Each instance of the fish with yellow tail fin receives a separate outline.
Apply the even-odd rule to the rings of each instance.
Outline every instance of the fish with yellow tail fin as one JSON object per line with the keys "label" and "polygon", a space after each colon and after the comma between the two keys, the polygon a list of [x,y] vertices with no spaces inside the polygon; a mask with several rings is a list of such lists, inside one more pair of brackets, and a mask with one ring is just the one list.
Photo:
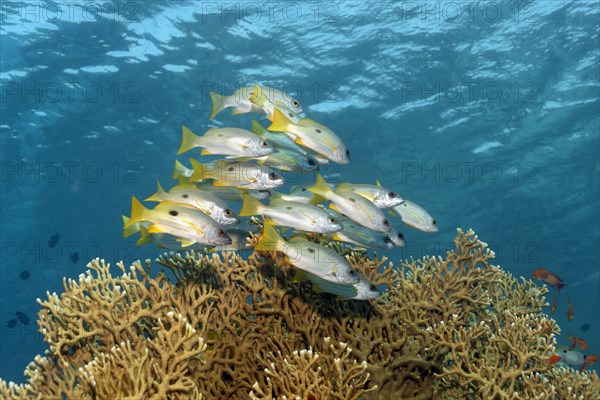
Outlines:
{"label": "fish with yellow tail fin", "polygon": [[215,186],[211,180],[206,182],[199,182],[195,183],[196,187],[201,190],[211,193],[226,202],[242,202],[244,193],[248,193],[259,200],[267,199],[271,197],[271,192],[268,190],[246,190],[231,186]]}
{"label": "fish with yellow tail fin", "polygon": [[157,192],[144,201],[165,202],[169,202],[184,205],[195,208],[208,215],[220,224],[225,225],[234,225],[240,222],[234,211],[222,200],[216,196],[208,192],[196,189],[194,184],[181,184],[173,187],[167,192],[163,189],[157,179]]}
{"label": "fish with yellow tail fin", "polygon": [[187,127],[183,125],[182,130],[182,142],[177,154],[178,155],[197,147],[202,147],[201,155],[222,155],[234,157],[261,157],[270,154],[274,151],[273,147],[266,141],[250,131],[244,129],[228,127],[226,128],[209,128],[202,137],[195,134]]}
{"label": "fish with yellow tail fin", "polygon": [[267,129],[274,131],[284,132],[293,139],[296,143],[317,153],[338,164],[348,164],[350,161],[350,153],[341,139],[335,133],[325,126],[313,120],[306,118],[302,119],[295,123],[291,120],[279,110],[275,108],[272,123]]}
{"label": "fish with yellow tail fin", "polygon": [[357,223],[375,231],[385,233],[391,231],[391,226],[381,210],[371,202],[363,197],[351,192],[338,192],[332,189],[321,175],[317,173],[317,181],[314,186],[310,187],[308,190],[331,201],[330,208],[345,215]]}
{"label": "fish with yellow tail fin", "polygon": [[214,186],[232,186],[244,189],[251,189],[266,190],[280,186],[285,183],[285,179],[279,174],[273,171],[271,168],[250,162],[230,162],[226,160],[217,161],[211,166],[205,165],[196,160],[192,160],[192,164],[194,172],[190,179],[191,182],[203,181],[207,179],[214,179]]}
{"label": "fish with yellow tail fin", "polygon": [[130,219],[124,226],[124,231],[128,229],[135,224],[140,224],[144,222],[149,223],[148,229],[148,233],[164,233],[172,235],[178,238],[177,240],[185,247],[198,243],[214,245],[223,245],[230,244],[231,240],[224,229],[214,220],[200,211],[187,207],[167,202],[158,204],[154,209],[147,209],[134,197],[132,197],[132,210]]}
{"label": "fish with yellow tail fin", "polygon": [[267,218],[263,218],[263,234],[253,249],[260,251],[277,251],[283,253],[287,262],[299,269],[309,272],[323,279],[340,284],[352,284],[360,282],[358,274],[350,265],[347,260],[340,255],[334,250],[298,237],[294,237],[288,242],[282,238],[271,224]]}
{"label": "fish with yellow tail fin", "polygon": [[182,178],[186,179],[191,177],[193,173],[193,169],[189,168],[188,168],[183,164],[180,161],[176,160],[175,165],[172,176],[172,179],[178,180],[178,179]]}
{"label": "fish with yellow tail fin", "polygon": [[358,224],[346,217],[340,215],[337,219],[344,228],[340,231],[327,236],[326,239],[350,243],[354,244],[361,247],[380,250],[392,249],[394,245],[389,233],[377,232]]}
{"label": "fish with yellow tail fin", "polygon": [[150,224],[151,223],[145,222],[141,222],[132,224],[128,224],[130,219],[129,217],[123,215],[122,218],[124,227],[123,232],[123,238],[126,238],[140,231],[142,227],[146,227],[147,228]]}
{"label": "fish with yellow tail fin", "polygon": [[153,243],[159,248],[174,251],[183,252],[192,250],[197,251],[201,251],[207,248],[207,245],[199,243],[194,243],[188,246],[184,246],[178,237],[166,233],[158,232],[152,233],[148,232],[148,227],[142,226],[140,228],[140,237],[136,243],[136,246]]}
{"label": "fish with yellow tail fin", "polygon": [[[212,119],[222,111],[227,108],[233,108],[233,114],[247,113],[252,112],[261,114],[265,114],[265,109],[261,106],[252,103],[249,99],[255,90],[255,85],[238,88],[232,95],[228,96],[222,95],[214,92],[210,92],[212,103],[212,109],[210,119]],[[290,96],[286,93],[272,87],[262,86],[262,90],[264,91],[270,102],[279,103],[290,109],[293,113],[299,114],[303,112],[302,108],[298,100]]]}
{"label": "fish with yellow tail fin", "polygon": [[397,193],[381,186],[378,180],[376,185],[362,184],[342,183],[338,184],[335,189],[337,192],[346,191],[350,191],[360,195],[361,196],[366,198],[375,204],[378,208],[389,208],[401,205],[405,201]]}
{"label": "fish with yellow tail fin", "polygon": [[359,282],[354,284],[346,285],[338,284],[321,278],[303,270],[298,270],[294,276],[294,280],[299,281],[307,280],[312,282],[314,290],[318,292],[324,292],[336,295],[339,300],[374,300],[381,296],[381,293],[376,286],[361,276],[359,276]]}
{"label": "fish with yellow tail fin", "polygon": [[406,199],[405,202],[390,209],[390,213],[394,214],[400,218],[404,224],[424,232],[438,232],[439,229],[436,221],[428,212],[417,204]]}
{"label": "fish with yellow tail fin", "polygon": [[240,216],[262,215],[269,218],[270,222],[275,225],[283,226],[304,231],[320,233],[331,233],[340,231],[343,227],[336,220],[336,219],[320,208],[309,204],[279,200],[273,200],[270,205],[265,205],[261,203],[256,199],[248,194],[244,194],[243,205],[240,212]]}

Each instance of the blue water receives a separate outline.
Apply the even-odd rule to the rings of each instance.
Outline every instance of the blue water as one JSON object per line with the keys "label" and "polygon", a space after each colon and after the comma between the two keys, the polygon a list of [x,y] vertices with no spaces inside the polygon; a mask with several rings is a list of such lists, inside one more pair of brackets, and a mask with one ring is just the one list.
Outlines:
{"label": "blue water", "polygon": [[[308,116],[332,128],[350,148],[353,163],[324,171],[330,180],[372,183],[376,179],[426,208],[437,219],[440,231],[432,235],[401,226],[408,246],[385,254],[393,259],[445,253],[459,227],[472,229],[497,252],[497,263],[514,274],[529,277],[535,268],[545,267],[566,281],[554,316],[564,331],[558,342],[565,345],[568,333],[587,339],[592,353],[600,353],[599,178],[599,13],[597,1],[507,1],[489,3],[459,2],[405,2],[392,5],[365,1],[321,2],[108,2],[2,3],[0,36],[1,54],[1,160],[0,377],[22,382],[24,366],[45,348],[36,327],[37,299],[52,291],[61,292],[63,277],[77,278],[92,257],[100,256],[110,261],[155,258],[161,251],[150,246],[138,247],[121,238],[121,215],[129,213],[132,194],[142,198],[155,192],[155,178],[168,185],[184,122],[198,132],[219,125],[249,126],[252,115],[232,116],[226,111],[210,124],[210,90],[229,93],[241,85],[257,82],[286,90],[300,99]],[[17,311],[27,314],[31,322],[8,326]],[[575,319],[567,321],[567,296],[573,301]],[[61,236],[54,248],[47,243],[56,232]],[[19,276],[26,269],[32,275],[26,280]],[[585,333],[579,329],[585,322],[591,326]],[[76,252],[80,257],[74,264],[70,256]]]}

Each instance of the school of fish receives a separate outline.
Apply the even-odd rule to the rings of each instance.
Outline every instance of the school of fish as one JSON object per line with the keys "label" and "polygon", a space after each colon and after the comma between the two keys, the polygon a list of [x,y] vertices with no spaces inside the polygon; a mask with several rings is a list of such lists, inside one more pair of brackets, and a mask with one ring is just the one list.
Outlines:
{"label": "school of fish", "polygon": [[[233,114],[256,113],[266,116],[268,127],[255,120],[249,130],[236,127],[211,127],[200,135],[187,126],[182,126],[182,140],[177,155],[194,151],[204,159],[190,158],[190,168],[176,160],[173,177],[178,182],[167,191],[157,182],[157,191],[143,201],[157,204],[152,207],[133,197],[131,215],[123,217],[123,237],[139,233],[138,245],[149,243],[174,251],[239,251],[250,248],[248,238],[254,235],[260,236],[254,250],[281,252],[286,261],[295,267],[295,281],[311,281],[315,290],[334,294],[340,299],[373,300],[381,295],[381,291],[351,266],[347,259],[326,245],[309,240],[306,234],[319,235],[323,242],[340,241],[366,249],[383,250],[405,245],[404,238],[388,215],[396,217],[406,225],[424,232],[438,232],[437,223],[426,210],[376,181],[372,184],[345,182],[333,185],[318,173],[320,166],[330,163],[347,164],[351,161],[349,149],[335,132],[323,124],[303,116],[304,111],[298,100],[274,88],[256,84],[240,88],[229,96],[211,92],[212,107],[211,120],[228,107]],[[282,192],[288,171],[297,174],[317,174],[313,183],[291,186],[287,193]],[[242,203],[240,211],[236,213],[229,203]],[[258,223],[261,217],[262,233]]]}

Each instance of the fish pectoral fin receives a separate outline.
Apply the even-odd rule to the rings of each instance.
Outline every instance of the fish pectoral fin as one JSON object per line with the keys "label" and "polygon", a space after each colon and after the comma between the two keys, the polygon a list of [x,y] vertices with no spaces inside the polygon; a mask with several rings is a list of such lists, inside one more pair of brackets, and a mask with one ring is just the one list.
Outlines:
{"label": "fish pectoral fin", "polygon": [[334,203],[330,203],[329,205],[329,209],[330,208],[335,211],[338,212],[342,213],[341,212],[341,210],[340,212],[338,208]]}
{"label": "fish pectoral fin", "polygon": [[245,112],[245,111],[242,110],[238,108],[235,108],[232,110],[232,114],[235,115],[241,114]]}
{"label": "fish pectoral fin", "polygon": [[214,154],[209,151],[205,149],[202,149],[201,151],[201,155],[211,155]]}
{"label": "fish pectoral fin", "polygon": [[153,224],[149,226],[147,232],[150,233],[161,233],[164,231],[158,226]]}

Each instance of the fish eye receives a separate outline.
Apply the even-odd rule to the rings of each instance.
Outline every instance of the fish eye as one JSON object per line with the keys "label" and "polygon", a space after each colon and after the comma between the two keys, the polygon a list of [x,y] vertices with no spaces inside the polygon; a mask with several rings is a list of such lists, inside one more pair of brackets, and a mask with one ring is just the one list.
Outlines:
{"label": "fish eye", "polygon": [[229,217],[233,216],[233,211],[230,209],[226,209],[224,213],[225,215],[225,216]]}
{"label": "fish eye", "polygon": [[397,196],[398,195],[394,192],[389,192],[388,195],[388,197],[392,198],[396,198]]}
{"label": "fish eye", "polygon": [[435,218],[432,222],[433,225],[437,225]]}
{"label": "fish eye", "polygon": [[383,220],[383,225],[385,226],[389,226],[389,221],[386,219]]}
{"label": "fish eye", "polygon": [[316,133],[321,133],[322,131],[321,130],[317,128],[316,131]]}
{"label": "fish eye", "polygon": [[273,172],[271,172],[268,177],[269,177],[269,179],[273,181],[279,179],[279,175]]}
{"label": "fish eye", "polygon": [[315,161],[312,159],[308,159],[307,163],[309,164],[307,165],[313,166],[315,165]]}
{"label": "fish eye", "polygon": [[398,233],[397,237],[399,238],[397,239],[404,240],[404,235],[402,233]]}
{"label": "fish eye", "polygon": [[292,104],[294,104],[292,105],[296,107],[300,104],[299,103],[297,100],[293,100]]}
{"label": "fish eye", "polygon": [[327,220],[331,223],[335,223],[336,221],[337,220],[333,217],[331,217]]}
{"label": "fish eye", "polygon": [[225,237],[227,235],[225,231],[226,230],[220,229],[218,232],[218,236],[223,237]]}
{"label": "fish eye", "polygon": [[390,236],[386,234],[383,239],[385,243],[391,243],[392,241],[390,237],[388,237]]}
{"label": "fish eye", "polygon": [[377,291],[377,287],[373,284],[372,283],[369,287],[369,290],[375,292],[373,291]]}
{"label": "fish eye", "polygon": [[355,276],[356,272],[355,271],[351,269],[349,272],[350,277],[351,276]]}
{"label": "fish eye", "polygon": [[268,147],[268,143],[266,141],[262,140],[261,139],[260,146],[264,148]]}

